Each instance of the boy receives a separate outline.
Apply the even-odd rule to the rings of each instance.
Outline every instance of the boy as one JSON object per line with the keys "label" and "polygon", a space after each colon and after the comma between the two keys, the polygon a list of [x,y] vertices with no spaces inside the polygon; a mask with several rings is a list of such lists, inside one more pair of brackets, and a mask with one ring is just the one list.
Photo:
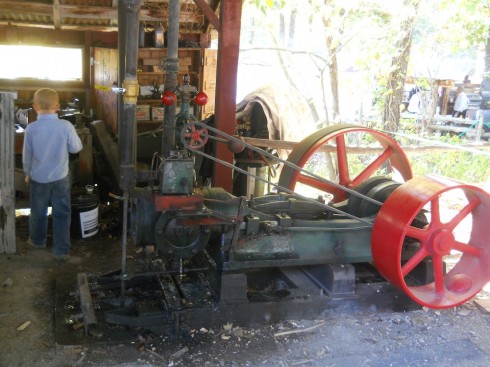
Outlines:
{"label": "boy", "polygon": [[65,261],[69,259],[70,241],[70,228],[71,218],[69,169],[68,165],[69,153],[78,153],[83,147],[74,127],[69,121],[59,119],[56,113],[60,106],[57,92],[48,88],[42,88],[34,94],[33,108],[38,114],[37,120],[29,124],[25,131],[23,151],[23,167],[26,175],[25,180],[26,184],[30,185],[30,197],[31,213],[29,223],[29,242],[32,247],[39,249],[46,248],[47,230],[47,210],[50,203],[52,207],[53,229],[53,253],[55,260]]}

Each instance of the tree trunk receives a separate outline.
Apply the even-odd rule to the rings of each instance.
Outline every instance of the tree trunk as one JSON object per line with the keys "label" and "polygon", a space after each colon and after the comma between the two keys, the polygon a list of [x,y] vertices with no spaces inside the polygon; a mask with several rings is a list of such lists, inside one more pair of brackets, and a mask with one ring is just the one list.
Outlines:
{"label": "tree trunk", "polygon": [[484,73],[487,78],[489,78],[490,77],[489,73],[490,75],[490,26],[488,27],[487,38],[485,48],[485,66]]}
{"label": "tree trunk", "polygon": [[482,102],[482,109],[485,109],[489,107],[489,103],[487,95],[490,90],[490,25],[487,32],[487,37],[485,47],[484,70],[482,84],[482,96],[485,96]]}
{"label": "tree trunk", "polygon": [[295,39],[296,18],[298,12],[296,8],[293,8],[290,15],[290,19],[289,30],[288,41],[287,46],[288,44],[288,48],[293,48],[295,43],[294,41]]}
{"label": "tree trunk", "polygon": [[281,46],[285,46],[286,45],[285,28],[285,18],[283,13],[281,12],[279,15],[280,19],[279,28],[279,37],[281,44]]}
{"label": "tree trunk", "polygon": [[[322,19],[326,32],[326,45],[328,53],[328,64],[330,83],[330,88],[332,99],[331,103],[332,119],[335,121],[340,114],[339,102],[338,81],[338,67],[337,58],[338,46],[334,46],[336,41],[329,30],[333,28],[332,22],[330,17],[325,17]],[[338,14],[334,16],[343,17],[345,13],[345,9],[340,9]],[[329,6],[333,7],[330,0],[325,0],[325,6]],[[343,29],[337,29],[338,34],[342,34]],[[328,123],[328,115],[327,117],[327,125]]]}
{"label": "tree trunk", "polygon": [[[293,44],[296,42],[295,37],[296,18],[298,14],[297,9],[292,9],[290,16],[290,22],[287,35],[283,36],[280,41],[284,43],[286,36],[289,44]],[[296,84],[293,77],[289,74],[291,69],[287,66],[287,64],[282,53],[278,48],[277,53],[277,57],[286,79],[290,85],[292,85],[295,89],[299,90],[301,89]],[[319,114],[317,110],[316,106],[311,97],[308,101],[308,105],[309,107],[315,122],[319,122]],[[281,14],[281,27],[285,27],[284,17]],[[274,41],[276,45],[280,45],[280,44],[276,37],[274,37]],[[282,30],[280,30],[280,38]]]}
{"label": "tree trunk", "polygon": [[322,128],[330,125],[329,120],[327,101],[326,85],[325,78],[325,71],[326,67],[320,71],[320,80],[321,88],[323,103],[323,108],[324,118],[321,122],[317,127],[320,129]]}
{"label": "tree trunk", "polygon": [[419,4],[419,0],[412,1],[406,0],[406,5],[413,4],[414,9],[413,16],[407,18],[401,26],[404,36],[397,43],[398,54],[393,57],[391,71],[387,79],[387,85],[386,87],[388,92],[385,101],[383,116],[383,121],[384,129],[388,131],[397,131],[400,118],[400,106],[402,102],[406,75],[409,60],[413,30],[413,25]]}
{"label": "tree trunk", "polygon": [[333,55],[330,63],[328,64],[329,68],[330,83],[332,96],[332,113],[333,121],[336,121],[336,117],[340,115],[339,96],[338,87],[338,71],[337,56]]}

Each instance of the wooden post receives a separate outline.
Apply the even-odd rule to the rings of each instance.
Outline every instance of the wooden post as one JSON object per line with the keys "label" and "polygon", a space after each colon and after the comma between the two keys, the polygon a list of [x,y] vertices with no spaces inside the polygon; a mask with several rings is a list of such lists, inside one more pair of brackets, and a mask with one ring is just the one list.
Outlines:
{"label": "wooden post", "polygon": [[16,249],[15,236],[15,199],[14,176],[14,133],[15,129],[14,120],[14,100],[17,96],[16,93],[0,91],[0,253],[15,253]]}
{"label": "wooden post", "polygon": [[484,116],[483,111],[479,111],[481,112],[479,115],[479,120],[477,128],[476,136],[475,140],[478,144],[480,142],[482,134],[484,120]]}
{"label": "wooden post", "polygon": [[[230,135],[234,135],[236,127],[236,105],[237,77],[241,20],[242,6],[242,0],[237,0],[233,1],[220,1],[220,22],[221,22],[219,35],[216,80],[215,126],[219,130]],[[232,170],[220,164],[215,163],[213,177],[213,186],[221,187],[227,191],[232,192],[233,181],[232,180]],[[215,157],[229,163],[233,163],[233,154],[225,144],[215,144]]]}

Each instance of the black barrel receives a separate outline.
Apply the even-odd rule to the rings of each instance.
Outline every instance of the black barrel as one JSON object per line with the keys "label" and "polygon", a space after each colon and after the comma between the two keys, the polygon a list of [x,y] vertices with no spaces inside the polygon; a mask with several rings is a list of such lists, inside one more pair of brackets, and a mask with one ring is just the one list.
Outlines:
{"label": "black barrel", "polygon": [[97,234],[99,229],[99,192],[95,187],[88,185],[86,186],[88,187],[72,189],[71,198],[71,233],[78,236],[82,239],[87,239]]}

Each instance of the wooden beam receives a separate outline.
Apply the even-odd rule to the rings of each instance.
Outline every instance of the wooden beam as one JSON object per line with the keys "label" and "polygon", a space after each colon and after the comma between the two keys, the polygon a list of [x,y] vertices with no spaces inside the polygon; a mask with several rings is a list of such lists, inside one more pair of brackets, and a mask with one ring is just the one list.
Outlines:
{"label": "wooden beam", "polygon": [[54,28],[57,29],[61,29],[61,24],[60,5],[60,1],[58,0],[53,0],[53,20]]}
{"label": "wooden beam", "polygon": [[[117,11],[118,7],[119,0],[112,0],[112,8],[117,10],[115,11]],[[111,19],[110,21],[110,25],[113,26],[117,26],[117,23],[118,19]]]}
{"label": "wooden beam", "polygon": [[[114,32],[117,32],[118,30],[117,26],[103,26],[85,25],[87,26],[79,25],[71,25],[63,24],[62,27],[63,30],[86,31]],[[0,26],[11,26],[26,27],[35,28],[50,29],[54,29],[53,24],[46,24],[26,22],[16,21],[0,21]]]}
{"label": "wooden beam", "polygon": [[51,15],[53,11],[51,6],[53,5],[36,2],[22,2],[12,1],[0,0],[0,11],[3,12],[3,11],[17,13],[29,13],[38,14]]}
{"label": "wooden beam", "polygon": [[[469,144],[462,144],[460,145],[455,145],[452,147],[438,145],[428,146],[402,146],[403,152],[417,154],[425,154],[435,152],[446,152],[459,150],[463,151],[474,150],[476,154],[478,150],[487,156],[490,149],[490,146]],[[262,139],[257,138],[243,137],[245,143],[249,144],[256,147],[265,148],[269,148],[281,150],[293,150],[299,142]],[[354,154],[371,154],[384,152],[385,148],[381,147],[353,146],[348,146],[348,152]],[[335,152],[337,151],[335,147],[331,145],[326,144],[319,148],[318,151],[329,152]]]}
{"label": "wooden beam", "polygon": [[[39,15],[52,16],[54,21],[54,28],[72,29],[85,30],[88,28],[95,30],[117,31],[117,26],[113,23],[117,21],[117,7],[107,7],[76,5],[67,5],[61,4],[59,0],[54,0],[53,5],[36,2],[20,2],[4,0],[0,0],[0,12],[11,13],[38,14]],[[109,27],[100,26],[83,26],[79,25],[70,27],[69,24],[61,24],[62,18],[91,19],[107,19],[112,21]],[[152,15],[151,9],[141,9],[140,14],[140,21],[146,21],[161,22],[164,18],[168,17],[168,10],[163,10],[161,15],[156,16]],[[201,23],[201,15],[191,11],[185,10],[181,10],[180,15],[181,22],[188,22]],[[20,21],[3,21],[0,24],[10,24],[22,26],[37,26],[32,21],[28,22]],[[50,28],[50,24],[40,24],[39,27]],[[114,0],[113,5],[118,3]],[[105,28],[107,29],[100,29],[100,27]],[[60,27],[57,27],[58,23]]]}
{"label": "wooden beam", "polygon": [[78,294],[80,301],[81,309],[83,317],[85,335],[88,336],[88,331],[89,325],[96,324],[97,320],[89,287],[88,279],[86,273],[78,273],[77,276],[78,290]]}
{"label": "wooden beam", "polygon": [[[78,25],[62,24],[61,28],[62,30],[83,31],[113,32],[117,32],[118,30],[117,26],[111,24],[106,26],[102,25]],[[50,29],[54,29],[53,24],[49,24],[33,23],[29,22],[0,20],[0,26],[11,26],[26,27],[35,28]],[[185,25],[180,28],[187,33],[203,33],[199,31],[190,31],[185,28]]]}
{"label": "wooden beam", "polygon": [[[164,19],[168,19],[168,10],[162,10],[162,16],[151,16],[151,10],[142,8],[140,12],[140,21],[151,21],[160,22]],[[190,11],[182,10],[181,8],[180,15],[180,21],[183,22],[183,21],[187,22],[201,23],[202,17],[194,12]]]}
{"label": "wooden beam", "polygon": [[[216,77],[216,82],[215,127],[231,136],[235,133],[236,125],[236,108],[237,76],[240,36],[240,32],[242,8],[242,0],[237,0],[233,1],[222,1],[220,4],[220,21],[221,25],[219,35],[219,41]],[[232,192],[232,172],[229,168],[219,165],[215,165],[213,175],[213,185],[224,189],[229,192]],[[233,163],[233,155],[224,144],[215,144],[215,156],[229,163]]]}
{"label": "wooden beam", "polygon": [[194,0],[194,1],[199,7],[202,10],[206,17],[213,26],[220,32],[221,26],[220,22],[215,12],[209,5],[205,0]]}
{"label": "wooden beam", "polygon": [[0,175],[1,179],[0,182],[0,253],[16,253],[15,223],[15,198],[14,175],[14,152],[15,148],[14,137],[14,101],[17,96],[17,93],[5,92],[0,92],[0,110],[3,112],[0,115]]}
{"label": "wooden beam", "polygon": [[61,16],[64,17],[86,19],[117,19],[117,8],[115,9],[111,7],[81,6],[82,5],[61,5]]}
{"label": "wooden beam", "polygon": [[[216,0],[214,3],[214,5],[211,5],[211,7],[218,18],[219,20],[219,14],[220,4],[221,0]],[[211,30],[211,23],[207,18],[205,22],[204,31],[205,33],[209,33]]]}
{"label": "wooden beam", "polygon": [[[70,87],[60,87],[59,89],[55,83],[52,83],[54,84],[47,87],[57,88],[56,89],[57,92],[68,92],[81,93],[85,93],[87,92],[87,88],[77,87],[78,88]],[[33,89],[37,89],[37,88],[39,84],[33,84],[30,86],[24,86],[20,87],[14,86],[8,86],[5,88],[9,90],[24,91],[32,91]]]}
{"label": "wooden beam", "polygon": [[[117,8],[109,7],[88,6],[78,5],[67,5],[59,4],[59,11],[61,19],[62,18],[95,19],[113,19],[117,20]],[[33,2],[15,2],[3,0],[0,0],[0,12],[4,11],[7,12],[46,15],[53,15],[53,7],[50,5]],[[162,11],[162,16],[153,16],[150,9],[141,9],[140,16],[140,20],[149,21],[162,21],[162,18],[168,17],[168,11],[166,10]],[[189,22],[201,22],[201,16],[191,11],[181,10],[180,19]]]}
{"label": "wooden beam", "polygon": [[0,0],[0,12],[23,13],[27,14],[50,15],[55,17],[55,7],[60,18],[68,17],[86,19],[117,19],[117,10],[110,7],[85,6],[60,4],[58,0],[54,1],[53,5],[35,2],[19,2]]}

